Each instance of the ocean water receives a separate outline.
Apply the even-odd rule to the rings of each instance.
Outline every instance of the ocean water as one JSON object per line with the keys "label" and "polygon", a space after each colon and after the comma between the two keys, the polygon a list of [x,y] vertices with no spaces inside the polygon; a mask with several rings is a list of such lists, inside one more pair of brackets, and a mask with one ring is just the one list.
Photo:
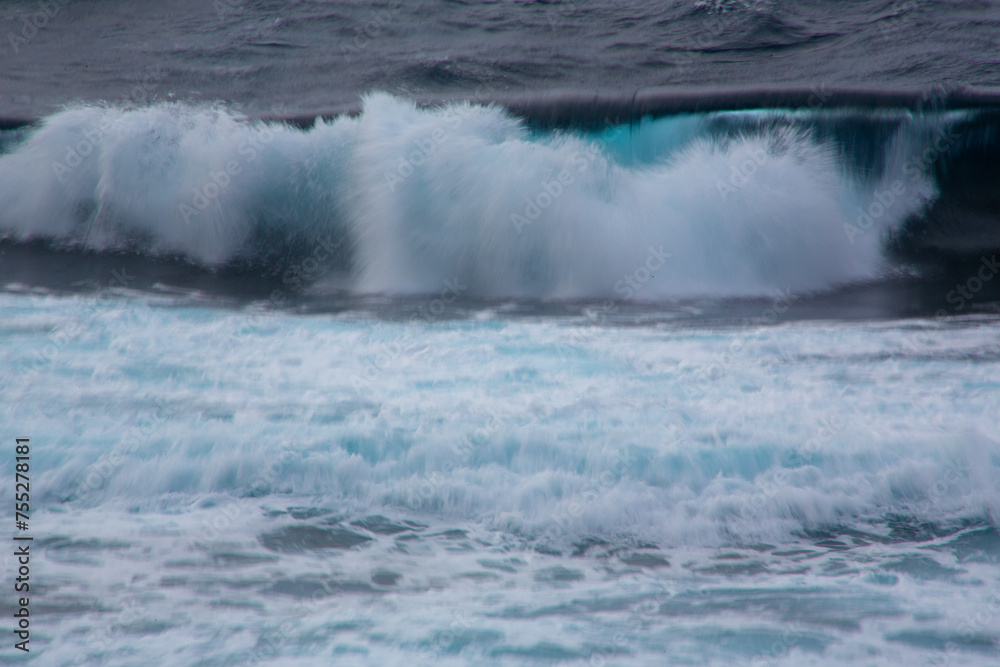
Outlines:
{"label": "ocean water", "polygon": [[[15,548],[1,555],[4,665],[1000,665],[1000,179],[995,6],[990,3],[633,2],[193,3],[54,3],[5,3],[0,57],[0,496],[9,537],[31,534],[30,653],[16,649]],[[14,527],[15,438],[30,438],[30,532]]]}

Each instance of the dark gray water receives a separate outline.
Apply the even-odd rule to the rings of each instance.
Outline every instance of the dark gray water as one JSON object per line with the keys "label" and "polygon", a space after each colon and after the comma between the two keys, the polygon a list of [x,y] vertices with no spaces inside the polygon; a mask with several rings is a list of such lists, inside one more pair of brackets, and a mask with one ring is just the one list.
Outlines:
{"label": "dark gray water", "polygon": [[842,2],[787,0],[634,0],[591,2],[586,0],[465,2],[441,0],[370,2],[360,0],[280,2],[242,0],[68,1],[17,0],[0,4],[0,116],[39,117],[67,102],[103,100],[142,103],[153,100],[220,101],[256,114],[324,110],[355,102],[359,94],[378,89],[406,95],[465,95],[483,87],[498,94],[555,90],[626,92],[657,86],[814,85],[885,88],[1000,84],[1000,50],[996,49],[1000,15],[997,2],[932,2],[924,0],[877,0]]}

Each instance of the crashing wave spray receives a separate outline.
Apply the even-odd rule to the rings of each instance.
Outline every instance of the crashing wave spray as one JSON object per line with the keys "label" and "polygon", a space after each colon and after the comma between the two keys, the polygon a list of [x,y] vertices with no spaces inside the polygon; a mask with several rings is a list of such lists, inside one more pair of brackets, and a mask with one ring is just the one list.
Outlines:
{"label": "crashing wave spray", "polygon": [[798,128],[775,126],[723,136],[708,130],[710,115],[669,117],[601,132],[536,131],[500,108],[457,104],[426,111],[384,93],[367,96],[360,116],[318,122],[309,130],[239,119],[223,110],[170,105],[128,110],[84,105],[55,114],[0,156],[0,231],[13,240],[48,239],[57,245],[178,257],[211,267],[248,263],[278,273],[295,257],[331,237],[352,250],[348,281],[354,291],[370,293],[438,292],[446,280],[459,282],[474,296],[599,297],[646,300],[698,296],[754,296],[783,291],[812,292],[878,277],[887,265],[882,253],[885,237],[934,197],[934,185],[923,176],[902,205],[892,207],[859,236],[849,233],[858,209],[898,171],[908,134],[885,153],[881,182],[857,175],[840,157],[834,145]]}

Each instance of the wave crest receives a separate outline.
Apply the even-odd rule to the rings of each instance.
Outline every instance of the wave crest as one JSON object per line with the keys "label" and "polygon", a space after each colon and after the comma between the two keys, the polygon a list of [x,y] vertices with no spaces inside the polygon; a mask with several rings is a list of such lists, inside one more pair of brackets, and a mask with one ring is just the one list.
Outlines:
{"label": "wave crest", "polygon": [[[859,211],[912,150],[884,150],[876,178],[853,167],[839,144],[791,121],[768,118],[720,132],[722,114],[681,115],[587,132],[533,129],[500,107],[454,104],[424,110],[387,94],[366,96],[361,115],[318,122],[308,129],[238,118],[225,110],[172,104],[134,109],[83,106],[54,114],[0,155],[0,231],[17,242],[45,238],[60,246],[181,257],[204,266],[251,265],[277,273],[321,243],[333,242],[349,250],[349,260],[337,266],[353,291],[371,293],[437,292],[447,279],[466,286],[471,296],[600,297],[647,300],[697,296],[756,296],[782,291],[813,292],[878,277],[886,268],[883,243],[937,194],[929,177],[859,234],[850,233]],[[903,126],[892,144],[920,142]]]}

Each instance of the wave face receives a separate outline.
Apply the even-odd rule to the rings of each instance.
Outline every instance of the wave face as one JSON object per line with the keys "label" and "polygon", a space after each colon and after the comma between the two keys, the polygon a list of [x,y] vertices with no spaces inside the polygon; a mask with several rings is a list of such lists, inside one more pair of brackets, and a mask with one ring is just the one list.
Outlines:
{"label": "wave face", "polygon": [[609,297],[644,300],[705,296],[751,296],[824,291],[840,285],[875,280],[893,268],[885,250],[891,242],[914,237],[913,220],[925,221],[939,198],[943,155],[955,128],[970,122],[971,112],[942,113],[817,111],[751,111],[677,115],[583,132],[534,128],[500,107],[454,104],[427,110],[383,93],[366,97],[361,115],[317,122],[309,128],[241,119],[223,109],[168,105],[129,109],[89,106],[71,108],[45,119],[35,130],[3,133],[0,147],[0,232],[16,243],[42,239],[59,247],[177,257],[208,267],[252,267],[280,275],[316,257],[335,284],[359,293],[434,293],[451,284],[468,296]]}

